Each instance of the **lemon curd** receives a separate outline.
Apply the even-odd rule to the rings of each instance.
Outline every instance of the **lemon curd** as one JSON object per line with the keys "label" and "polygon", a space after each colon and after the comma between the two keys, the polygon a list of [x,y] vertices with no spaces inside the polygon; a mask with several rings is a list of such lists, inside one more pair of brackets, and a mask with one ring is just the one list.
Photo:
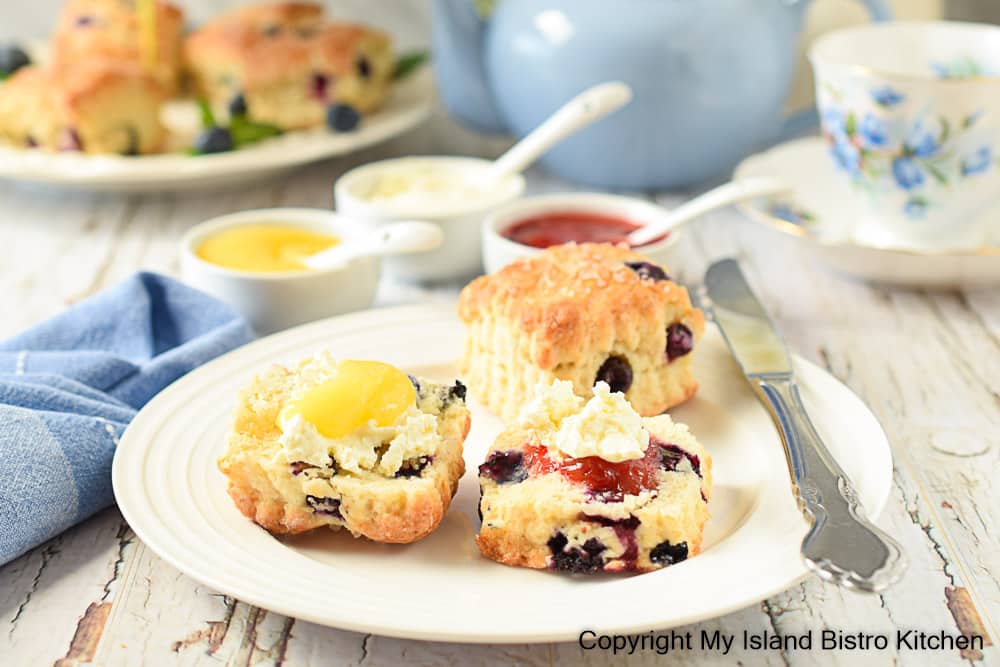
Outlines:
{"label": "lemon curd", "polygon": [[307,269],[301,259],[339,244],[339,240],[334,236],[299,227],[276,224],[261,224],[234,227],[212,235],[196,249],[196,255],[202,260],[225,268],[243,271],[267,273],[301,271]]}
{"label": "lemon curd", "polygon": [[314,426],[321,436],[331,439],[342,438],[373,422],[375,427],[386,427],[395,424],[406,411],[416,403],[415,388],[407,375],[391,365],[376,361],[344,360],[337,364],[336,371],[330,378],[306,391],[283,409],[280,421],[286,423],[297,415]]}

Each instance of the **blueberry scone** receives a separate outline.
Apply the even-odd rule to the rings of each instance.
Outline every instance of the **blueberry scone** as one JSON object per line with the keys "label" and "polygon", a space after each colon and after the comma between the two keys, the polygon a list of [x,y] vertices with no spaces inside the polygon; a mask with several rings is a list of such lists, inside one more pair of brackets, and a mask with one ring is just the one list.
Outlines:
{"label": "blueberry scone", "polygon": [[623,392],[632,406],[644,416],[656,415],[694,395],[698,386],[691,370],[691,351],[704,331],[704,315],[692,305],[686,289],[670,280],[664,270],[639,254],[612,244],[585,243],[554,246],[532,257],[513,262],[495,274],[478,278],[462,289],[457,312],[467,328],[461,371],[475,397],[507,422],[512,421],[537,382],[570,381],[577,395],[587,397],[596,381],[605,381],[614,392]]}
{"label": "blueberry scone", "polygon": [[143,44],[143,18],[136,12],[136,3],[131,0],[67,0],[59,13],[51,42],[51,58],[53,66],[61,68],[95,60],[129,63],[146,67],[167,94],[175,94],[179,83],[181,64],[181,42],[184,17],[180,9],[166,2],[158,1],[153,5],[155,28],[155,39],[152,48],[153,62],[147,62],[148,54],[143,50],[150,47]]}
{"label": "blueberry scone", "polygon": [[585,573],[652,570],[677,563],[700,552],[703,526],[709,517],[708,502],[711,486],[711,458],[684,425],[673,422],[668,415],[641,418],[620,393],[612,393],[606,383],[598,382],[588,402],[576,395],[571,382],[558,380],[550,386],[540,384],[533,400],[524,407],[518,420],[499,436],[480,469],[482,527],[476,541],[485,557],[510,565]]}
{"label": "blueberry scone", "polygon": [[365,26],[331,22],[324,15],[321,6],[310,3],[285,2],[250,6],[224,14],[192,34],[184,43],[185,62],[198,93],[210,101],[217,110],[236,109],[256,121],[274,124],[283,129],[299,129],[329,123],[339,130],[351,129],[361,114],[375,110],[387,96],[394,63],[390,40],[385,33]]}
{"label": "blueberry scone", "polygon": [[225,454],[217,463],[229,481],[228,492],[242,513],[274,534],[298,533],[322,526],[348,529],[352,534],[383,542],[406,543],[423,538],[437,527],[449,505],[464,471],[462,448],[471,423],[463,384],[443,385],[412,377],[389,365],[374,361],[336,360],[326,353],[310,357],[291,368],[276,366],[255,378],[251,385],[242,392]]}
{"label": "blueberry scone", "polygon": [[78,151],[92,153],[132,155],[154,153],[162,150],[167,135],[158,115],[166,94],[156,81],[138,65],[100,61],[90,61],[59,69],[48,67],[23,67],[0,86],[0,138],[18,147],[37,148],[52,151]]}

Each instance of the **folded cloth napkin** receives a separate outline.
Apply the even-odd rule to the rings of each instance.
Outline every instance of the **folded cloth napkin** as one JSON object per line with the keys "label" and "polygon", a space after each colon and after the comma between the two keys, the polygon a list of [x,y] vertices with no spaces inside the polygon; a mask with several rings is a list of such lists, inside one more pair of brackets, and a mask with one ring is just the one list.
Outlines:
{"label": "folded cloth napkin", "polygon": [[123,282],[0,344],[0,565],[7,562],[113,502],[110,469],[116,444],[136,411],[165,386],[201,364],[252,339],[250,327],[225,304],[166,277],[141,272]]}

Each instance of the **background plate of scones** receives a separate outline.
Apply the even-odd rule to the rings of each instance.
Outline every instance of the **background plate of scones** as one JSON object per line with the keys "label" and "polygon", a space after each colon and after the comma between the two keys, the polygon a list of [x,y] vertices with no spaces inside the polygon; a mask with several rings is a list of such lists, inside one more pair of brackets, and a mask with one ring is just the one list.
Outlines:
{"label": "background plate of scones", "polygon": [[354,151],[409,130],[429,115],[434,93],[429,69],[420,66],[426,54],[397,54],[389,34],[372,27],[327,17],[319,4],[293,2],[256,4],[226,12],[190,31],[185,31],[183,11],[167,2],[125,3],[115,0],[68,0],[58,16],[49,43],[33,50],[24,47],[7,56],[9,71],[0,71],[0,177],[91,190],[174,190],[218,186],[263,178],[302,164]]}
{"label": "background plate of scones", "polygon": [[[124,435],[114,460],[114,487],[120,509],[139,537],[164,559],[207,586],[259,606],[333,627],[407,638],[475,642],[572,641],[586,628],[607,632],[639,632],[696,622],[745,607],[796,583],[808,574],[798,555],[807,526],[793,499],[782,446],[767,414],[755,399],[718,333],[663,270],[633,252],[607,245],[584,244],[551,249],[469,283],[455,308],[421,306],[371,311],[322,321],[268,337],[211,362],[172,385],[143,409]],[[849,390],[820,368],[796,358],[804,401],[826,443],[855,483],[864,505],[877,515],[889,494],[892,466],[888,445],[877,420]]]}

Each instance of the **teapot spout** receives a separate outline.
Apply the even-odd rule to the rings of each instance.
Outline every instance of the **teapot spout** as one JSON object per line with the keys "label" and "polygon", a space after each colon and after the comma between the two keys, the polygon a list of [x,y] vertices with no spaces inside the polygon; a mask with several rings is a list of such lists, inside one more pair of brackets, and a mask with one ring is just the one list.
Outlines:
{"label": "teapot spout", "polygon": [[507,128],[499,113],[486,76],[483,60],[484,39],[487,23],[472,0],[435,0],[433,10],[433,56],[438,88],[448,110],[459,119],[478,131],[497,134],[507,133]]}

